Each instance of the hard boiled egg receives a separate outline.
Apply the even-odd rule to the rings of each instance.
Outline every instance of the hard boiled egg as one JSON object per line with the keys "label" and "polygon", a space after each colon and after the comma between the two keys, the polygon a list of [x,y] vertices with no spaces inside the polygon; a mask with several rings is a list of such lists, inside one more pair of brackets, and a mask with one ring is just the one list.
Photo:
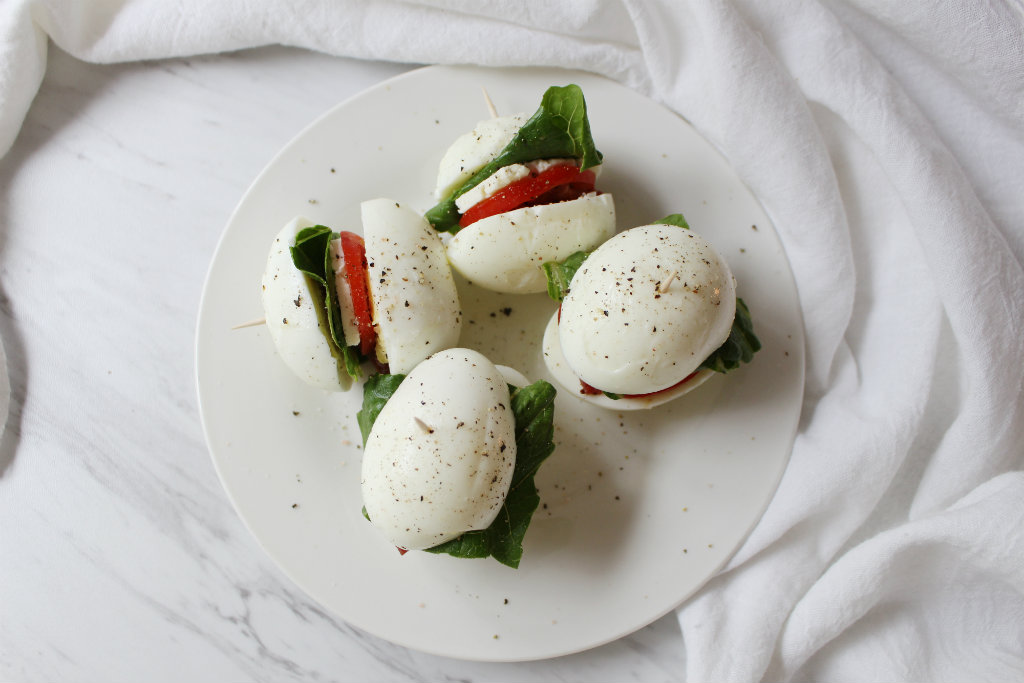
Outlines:
{"label": "hard boiled egg", "polygon": [[616,235],[594,251],[575,273],[558,315],[549,323],[544,340],[544,358],[553,375],[576,395],[580,395],[580,381],[606,393],[638,396],[613,401],[604,396],[591,397],[595,402],[618,409],[651,407],[684,393],[706,379],[710,371],[701,371],[681,385],[729,337],[736,311],[735,281],[726,262],[702,236],[691,230],[673,225],[656,224],[634,228]]}
{"label": "hard boiled egg", "polygon": [[[582,115],[587,143],[578,141],[550,158],[530,155],[542,153],[536,143],[547,136],[535,128],[520,139],[520,130],[528,122],[525,114],[481,120],[472,131],[458,138],[444,154],[438,170],[436,198],[443,201],[462,188],[482,169],[504,153],[519,160],[501,166],[453,199],[453,206],[439,205],[427,213],[435,227],[456,233],[447,243],[450,266],[473,284],[496,292],[525,294],[543,292],[547,283],[541,267],[544,262],[561,260],[577,251],[594,249],[615,232],[615,215],[612,195],[595,192],[595,181],[600,169],[600,152],[578,149],[592,143],[581,93],[576,86],[552,87],[545,94],[540,111],[529,122],[543,120],[554,126],[565,122],[543,106],[557,108],[548,97],[575,97],[576,114]],[[588,167],[581,171],[584,156]]]}
{"label": "hard boiled egg", "polygon": [[392,373],[406,374],[430,354],[456,345],[461,331],[460,301],[440,237],[420,214],[390,199],[381,198],[362,202],[361,208],[368,272],[368,279],[379,360],[387,363]]}
{"label": "hard boiled egg", "polygon": [[336,354],[324,331],[328,328],[323,298],[317,294],[318,290],[307,281],[307,277],[294,266],[290,251],[296,234],[304,228],[315,225],[312,221],[300,216],[286,224],[274,239],[262,279],[261,294],[267,328],[280,357],[295,374],[309,384],[328,390],[346,390],[352,385],[352,379],[338,362]]}
{"label": "hard boiled egg", "polygon": [[367,515],[392,545],[408,549],[427,549],[455,538],[465,532],[489,527],[500,511],[510,487],[516,458],[515,426],[506,376],[483,355],[473,350],[457,348],[436,353],[411,371],[379,413],[365,445],[362,468],[362,496]]}
{"label": "hard boiled egg", "polygon": [[615,209],[611,194],[588,194],[573,200],[550,204],[520,208],[479,220],[460,230],[448,243],[448,259],[454,269],[474,284],[490,290],[505,293],[535,293],[545,291],[546,279],[540,266],[546,261],[562,261],[574,252],[592,250],[615,234]]}
{"label": "hard boiled egg", "polygon": [[444,154],[439,165],[435,194],[438,200],[442,199],[464,184],[472,176],[496,157],[512,139],[528,117],[524,113],[479,121],[473,130],[458,137]]}
{"label": "hard boiled egg", "polygon": [[[361,203],[365,270],[361,259],[350,282],[338,239],[330,241],[331,272],[324,275],[329,287],[335,288],[345,344],[358,360],[371,360],[375,353],[377,362],[388,365],[391,372],[404,374],[432,353],[456,345],[461,331],[460,301],[441,239],[421,215],[391,199],[379,198]],[[347,390],[353,382],[342,356],[343,352],[331,339],[323,287],[296,268],[291,252],[297,232],[317,224],[300,216],[289,222],[274,239],[262,280],[262,299],[267,327],[280,357],[293,372],[309,384],[328,390]],[[357,323],[376,333],[367,356],[362,354]],[[356,306],[352,298],[358,281],[362,299],[361,307]],[[342,235],[342,242],[347,236],[359,241],[358,234]],[[357,322],[356,308],[361,310],[362,323]]]}

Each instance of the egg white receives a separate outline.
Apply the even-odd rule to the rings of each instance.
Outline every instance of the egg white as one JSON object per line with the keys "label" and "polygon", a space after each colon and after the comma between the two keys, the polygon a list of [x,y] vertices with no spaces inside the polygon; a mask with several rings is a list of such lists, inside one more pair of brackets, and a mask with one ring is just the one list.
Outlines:
{"label": "egg white", "polygon": [[412,370],[382,409],[368,437],[363,456],[361,490],[368,517],[389,542],[404,549],[430,548],[469,531],[488,528],[500,511],[510,487],[516,458],[515,427],[507,383],[500,370],[478,351],[456,348],[436,353]]}
{"label": "egg white", "polygon": [[281,359],[300,378],[309,384],[326,390],[341,391],[349,389],[353,381],[338,361],[328,340],[327,322],[322,300],[314,295],[307,277],[294,266],[290,252],[296,234],[304,228],[315,225],[312,221],[300,216],[287,223],[275,238],[270,250],[266,267],[262,279],[261,295],[268,331]]}
{"label": "egg white", "polygon": [[439,165],[435,194],[437,200],[443,200],[460,187],[479,170],[492,161],[511,140],[529,117],[522,113],[514,115],[492,118],[480,121],[473,130],[458,137],[444,154]]}
{"label": "egg white", "polygon": [[671,388],[692,373],[729,337],[735,315],[735,282],[726,262],[703,237],[691,230],[671,225],[651,225],[630,229],[611,238],[591,254],[576,273],[561,306],[561,322],[557,327],[559,347],[566,364],[574,376],[601,390],[617,394],[645,394]]}
{"label": "egg white", "polygon": [[504,378],[508,385],[518,388],[522,388],[530,385],[530,381],[522,373],[515,369],[508,366],[500,365],[495,366]]}
{"label": "egg white", "polygon": [[456,345],[461,331],[461,309],[458,294],[440,237],[421,215],[391,199],[381,198],[362,202],[361,208],[368,272],[368,282],[380,360],[387,362],[392,373],[406,374],[430,354]]}
{"label": "egg white", "polygon": [[521,208],[482,219],[460,230],[447,243],[448,260],[453,268],[475,285],[501,293],[538,293],[546,290],[546,279],[541,267],[544,262],[563,260],[575,252],[592,250],[615,234],[615,210],[612,195],[606,193],[585,195],[574,200],[545,205]]}
{"label": "egg white", "polygon": [[675,387],[645,396],[612,399],[603,394],[585,394],[581,392],[580,378],[572,371],[564,357],[559,339],[557,311],[549,321],[543,337],[542,352],[546,366],[554,379],[570,394],[588,403],[607,409],[619,411],[629,411],[651,409],[673,400],[699,387],[716,374],[710,370],[701,370],[685,383]]}

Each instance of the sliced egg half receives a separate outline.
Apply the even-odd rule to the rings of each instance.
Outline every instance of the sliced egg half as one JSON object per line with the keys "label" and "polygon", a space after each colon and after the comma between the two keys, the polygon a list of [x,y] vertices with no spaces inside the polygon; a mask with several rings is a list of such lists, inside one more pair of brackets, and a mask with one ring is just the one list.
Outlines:
{"label": "sliced egg half", "polygon": [[615,234],[615,209],[611,194],[588,194],[573,200],[551,204],[520,208],[479,220],[458,231],[447,243],[448,258],[453,268],[472,283],[495,292],[521,294],[543,292],[546,288],[546,279],[541,266],[546,261],[562,261],[576,251],[591,251]]}
{"label": "sliced egg half", "polygon": [[458,137],[444,154],[439,165],[435,194],[437,200],[442,200],[460,187],[478,171],[493,160],[509,143],[528,118],[525,113],[482,120],[476,124],[473,130]]}
{"label": "sliced egg half", "polygon": [[381,198],[362,202],[361,212],[368,270],[368,280],[374,325],[377,332],[378,358],[387,363],[392,373],[406,374],[431,353],[457,345],[461,329],[461,309],[457,291],[439,234],[415,211],[391,199]]}
{"label": "sliced egg half", "polygon": [[[609,408],[626,409],[653,407],[690,391],[708,378],[712,372],[698,369],[702,362],[729,337],[735,312],[735,282],[727,263],[702,236],[691,230],[672,225],[657,224],[633,228],[611,238],[591,254],[576,273],[561,306],[560,323],[557,312],[545,331],[544,360],[555,378],[572,393]],[[614,400],[602,395],[582,395],[580,380],[604,392],[637,397]]]}
{"label": "sliced egg half", "polygon": [[455,538],[465,532],[489,527],[499,513],[509,490],[516,459],[515,427],[506,377],[485,356],[473,350],[457,348],[436,353],[413,369],[381,410],[367,439],[362,466],[362,496],[368,517],[390,543],[405,549],[427,549]]}
{"label": "sliced egg half", "polygon": [[275,238],[270,250],[261,285],[261,295],[267,328],[280,357],[290,370],[307,383],[323,389],[337,391],[347,390],[352,384],[351,378],[337,360],[327,336],[328,323],[322,297],[317,295],[317,287],[307,281],[307,277],[294,266],[290,252],[295,236],[300,230],[316,224],[302,216],[295,218],[285,225]]}

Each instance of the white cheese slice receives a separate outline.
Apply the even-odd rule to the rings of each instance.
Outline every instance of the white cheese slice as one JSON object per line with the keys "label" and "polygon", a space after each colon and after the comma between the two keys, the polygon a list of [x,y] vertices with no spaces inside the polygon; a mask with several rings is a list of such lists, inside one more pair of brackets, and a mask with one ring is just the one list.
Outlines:
{"label": "white cheese slice", "polygon": [[345,267],[344,257],[340,239],[334,239],[330,244],[330,248],[335,284],[341,316],[341,320],[346,346],[354,346],[360,344],[360,336],[352,302],[351,289]]}
{"label": "white cheese slice", "polygon": [[456,199],[455,203],[460,213],[464,213],[480,202],[492,196],[509,185],[531,175],[530,167],[522,164],[512,164],[500,168],[479,184],[475,186]]}

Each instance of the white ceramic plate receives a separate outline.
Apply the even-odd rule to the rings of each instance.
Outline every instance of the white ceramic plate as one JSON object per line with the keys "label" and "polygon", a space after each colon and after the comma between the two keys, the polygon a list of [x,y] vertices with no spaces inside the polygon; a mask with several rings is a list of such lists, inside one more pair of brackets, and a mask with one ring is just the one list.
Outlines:
{"label": "white ceramic plate", "polygon": [[[465,659],[504,661],[546,658],[588,649],[638,630],[677,606],[714,575],[747,536],[770,500],[788,460],[803,396],[803,337],[795,286],[777,235],[759,205],[717,152],[677,115],[612,81],[591,75],[554,70],[427,67],[387,81],[329,111],[286,146],[254,182],[227,225],[210,268],[199,313],[196,356],[198,393],[205,433],[218,473],[237,511],[272,558],[308,594],[346,621],[390,641],[431,653]],[[556,451],[536,476],[542,502],[526,538],[523,562],[517,571],[488,560],[465,560],[414,552],[401,556],[362,517],[359,487],[361,450],[356,417],[362,391],[334,395],[305,386],[283,367],[264,328],[230,329],[234,324],[261,317],[259,282],[271,241],[283,224],[298,213],[338,229],[359,230],[359,201],[384,195],[423,210],[431,206],[437,163],[449,143],[487,115],[480,89],[485,85],[500,113],[533,112],[547,86],[580,83],[587,99],[594,137],[606,160],[599,187],[614,194],[621,230],[679,211],[728,258],[764,346],[753,363],[656,410],[620,414],[588,405],[562,390],[556,404]],[[534,378],[548,378],[540,353],[541,336],[555,305],[543,295],[520,297],[485,293],[460,283],[465,321],[462,343]]]}

